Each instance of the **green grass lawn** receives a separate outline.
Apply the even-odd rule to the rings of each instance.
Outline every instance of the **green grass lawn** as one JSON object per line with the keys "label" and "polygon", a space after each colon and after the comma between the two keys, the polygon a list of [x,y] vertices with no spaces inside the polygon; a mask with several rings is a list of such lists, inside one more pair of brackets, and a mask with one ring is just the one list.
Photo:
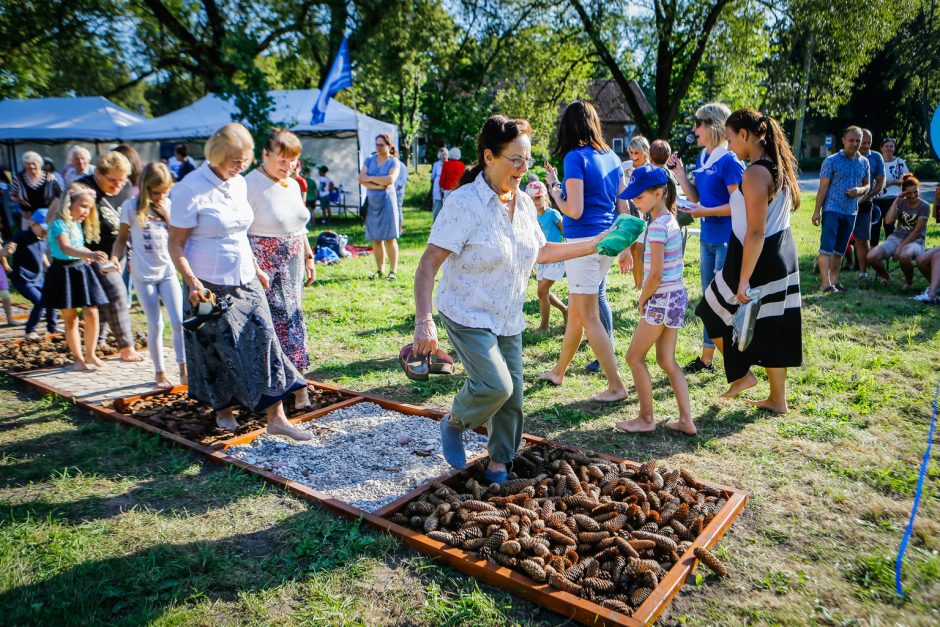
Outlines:
{"label": "green grass lawn", "polygon": [[[822,296],[810,271],[819,231],[810,225],[812,195],[793,217],[803,276],[804,366],[789,372],[791,414],[779,418],[755,411],[741,400],[718,400],[726,385],[722,373],[697,375],[689,380],[698,437],[685,438],[663,432],[634,436],[612,431],[613,422],[635,416],[635,398],[611,407],[582,401],[603,387],[602,380],[583,371],[592,357],[586,345],[577,355],[563,388],[538,385],[535,373],[554,364],[563,330],[557,313],[551,335],[525,334],[526,431],[636,460],[656,457],[668,465],[680,464],[703,478],[745,489],[752,495],[746,509],[715,551],[733,571],[725,581],[708,576],[692,578],[663,615],[662,624],[718,625],[741,624],[936,624],[940,618],[940,465],[932,463],[903,576],[908,595],[900,602],[893,593],[893,560],[910,509],[940,367],[940,310],[916,303],[896,286],[859,285],[852,272],[842,281],[853,289],[845,295]],[[446,625],[563,624],[561,617],[439,565],[385,537],[271,487],[245,473],[212,464],[146,434],[99,421],[62,401],[38,395],[6,377],[0,379],[0,610],[6,624],[391,624]],[[460,376],[415,384],[398,369],[397,353],[413,331],[412,278],[430,227],[430,212],[417,212],[428,178],[411,176],[399,281],[370,281],[371,257],[320,269],[317,283],[306,291],[305,308],[315,378],[409,402],[445,409],[463,380]],[[617,353],[622,358],[637,320],[633,282],[613,271],[609,296],[615,312]],[[657,416],[663,421],[676,412],[671,390],[651,356]],[[678,360],[683,364],[699,351],[701,326],[691,313],[680,335]],[[700,297],[694,239],[686,257],[686,280],[694,303]],[[362,229],[351,218],[337,227],[361,245]],[[538,325],[533,281],[525,311],[530,327]],[[766,381],[759,369],[760,384],[745,397],[766,396]],[[940,229],[933,225],[927,243],[940,244]]]}

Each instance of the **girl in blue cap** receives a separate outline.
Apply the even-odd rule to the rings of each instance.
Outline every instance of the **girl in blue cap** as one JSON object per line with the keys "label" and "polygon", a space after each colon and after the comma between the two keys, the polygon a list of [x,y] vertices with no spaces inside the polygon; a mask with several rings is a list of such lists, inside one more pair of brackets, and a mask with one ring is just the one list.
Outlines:
{"label": "girl in blue cap", "polygon": [[688,298],[682,277],[683,268],[681,231],[675,218],[676,186],[664,168],[647,164],[633,171],[630,181],[620,198],[631,200],[641,213],[650,215],[650,222],[644,241],[644,278],[638,304],[641,317],[627,353],[627,360],[631,370],[639,403],[639,416],[633,420],[618,422],[615,428],[630,433],[655,431],[656,425],[653,414],[652,382],[646,363],[646,355],[655,343],[658,363],[669,379],[679,407],[678,420],[666,424],[667,428],[690,435],[696,434],[696,428],[692,421],[688,387],[682,371],[675,358],[678,330],[683,324]]}

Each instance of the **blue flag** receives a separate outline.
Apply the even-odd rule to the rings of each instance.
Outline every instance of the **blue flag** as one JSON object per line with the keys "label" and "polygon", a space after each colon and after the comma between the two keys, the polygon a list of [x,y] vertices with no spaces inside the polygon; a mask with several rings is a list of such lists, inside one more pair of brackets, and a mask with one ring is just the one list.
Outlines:
{"label": "blue flag", "polygon": [[311,124],[319,124],[324,121],[329,100],[339,91],[352,86],[352,77],[347,38],[344,37],[325,81],[320,91],[318,99],[312,111]]}

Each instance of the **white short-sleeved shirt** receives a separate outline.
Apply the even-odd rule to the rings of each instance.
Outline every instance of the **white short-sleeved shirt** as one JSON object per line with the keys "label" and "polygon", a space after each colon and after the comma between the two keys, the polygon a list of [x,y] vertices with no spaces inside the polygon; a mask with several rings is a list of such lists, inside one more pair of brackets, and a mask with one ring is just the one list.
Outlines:
{"label": "white short-sleeved shirt", "polygon": [[255,217],[248,202],[246,180],[240,174],[224,182],[210,168],[207,162],[172,188],[170,222],[172,227],[192,229],[186,243],[184,252],[196,277],[202,280],[221,285],[245,285],[255,279],[256,274],[253,254],[247,238],[247,231]]}
{"label": "white short-sleeved shirt", "polygon": [[310,213],[306,207],[297,181],[291,178],[276,182],[266,175],[259,167],[245,176],[248,200],[254,215],[254,220],[248,231],[249,235],[286,238],[307,233],[306,226],[310,218]]}
{"label": "white short-sleeved shirt", "polygon": [[439,160],[432,165],[431,179],[432,193],[432,200],[436,201],[439,200],[443,200],[442,191],[440,187],[440,179],[442,170],[443,162]]}
{"label": "white short-sleeved shirt", "polygon": [[510,222],[507,209],[480,174],[473,183],[459,187],[448,196],[431,230],[428,242],[451,252],[442,265],[442,276],[438,284],[434,303],[438,311],[459,324],[470,327],[488,329],[497,335],[510,336],[521,333],[525,327],[523,308],[528,280],[539,251],[547,243],[537,221],[537,213],[533,202],[525,193],[517,193],[514,219]]}
{"label": "white short-sleeved shirt", "polygon": [[[132,251],[131,272],[135,282],[150,283],[158,282],[176,275],[168,249],[168,225],[151,210],[146,227],[142,227],[137,217],[138,197],[125,201],[121,208],[120,223],[130,226],[130,240]],[[169,206],[169,198],[164,202]]]}

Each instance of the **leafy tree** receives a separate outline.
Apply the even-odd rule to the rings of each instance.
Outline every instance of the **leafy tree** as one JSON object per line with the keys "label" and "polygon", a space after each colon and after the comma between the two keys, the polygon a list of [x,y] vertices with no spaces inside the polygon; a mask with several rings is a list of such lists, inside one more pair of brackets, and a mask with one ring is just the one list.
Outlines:
{"label": "leafy tree", "polygon": [[668,137],[681,114],[683,104],[693,84],[719,21],[732,0],[654,0],[630,22],[637,29],[629,43],[642,50],[648,60],[644,65],[655,72],[650,78],[654,115],[646,115],[628,85],[631,78],[644,84],[639,65],[623,66],[604,31],[610,23],[616,23],[616,16],[628,14],[632,7],[632,3],[617,1],[589,5],[581,0],[569,0],[569,4],[584,31],[592,42],[600,59],[618,85],[636,123],[638,131],[648,137]]}

